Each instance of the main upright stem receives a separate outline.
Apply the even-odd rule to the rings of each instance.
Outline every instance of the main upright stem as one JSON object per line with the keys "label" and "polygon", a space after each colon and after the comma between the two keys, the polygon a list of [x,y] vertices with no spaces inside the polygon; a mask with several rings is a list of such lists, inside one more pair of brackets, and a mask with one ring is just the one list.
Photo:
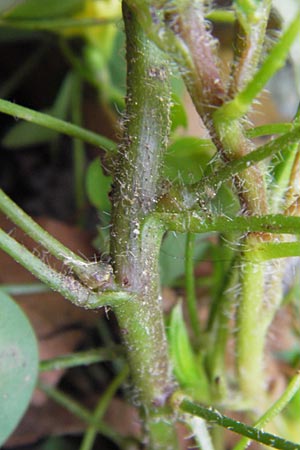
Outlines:
{"label": "main upright stem", "polygon": [[159,270],[158,266],[159,252],[163,230],[162,226],[156,219],[145,221],[149,213],[154,210],[159,194],[158,188],[162,156],[167,144],[169,128],[170,93],[168,62],[167,58],[153,43],[148,40],[137,22],[134,14],[124,2],[123,11],[127,41],[127,98],[124,135],[115,174],[115,182],[113,195],[112,230],[112,254],[116,280],[122,288],[134,294],[135,300],[114,308],[128,354],[136,400],[141,408],[150,442],[147,448],[156,449],[175,449],[176,445],[172,426],[166,423],[166,400],[172,391],[173,383],[167,348],[159,285]]}

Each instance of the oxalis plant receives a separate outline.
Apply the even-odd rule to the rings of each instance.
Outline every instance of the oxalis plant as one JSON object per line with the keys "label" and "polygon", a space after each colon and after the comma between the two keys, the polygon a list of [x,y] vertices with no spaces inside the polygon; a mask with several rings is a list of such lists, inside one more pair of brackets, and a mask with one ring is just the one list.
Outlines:
{"label": "oxalis plant", "polygon": [[[242,436],[235,449],[245,448],[251,440],[279,449],[300,449],[299,430],[299,393],[300,379],[296,366],[281,395],[274,399],[269,383],[266,361],[268,331],[283,302],[287,302],[286,275],[291,271],[290,258],[300,256],[299,162],[300,118],[299,109],[291,123],[272,124],[254,128],[247,116],[266,84],[285,63],[292,45],[299,39],[300,25],[299,11],[288,24],[278,25],[275,37],[269,38],[268,24],[273,5],[271,0],[235,0],[226,10],[214,9],[213,2],[190,0],[127,0],[121,5],[126,39],[127,89],[122,136],[119,146],[109,139],[52,116],[31,110],[5,100],[0,100],[0,111],[98,146],[106,152],[105,165],[112,178],[111,192],[110,262],[90,262],[69,250],[45,231],[1,190],[0,209],[16,225],[63,263],[65,270],[58,272],[4,231],[0,232],[1,248],[48,286],[79,307],[87,309],[110,308],[116,316],[126,355],[126,365],[108,389],[94,414],[66,405],[90,424],[90,433],[81,448],[91,448],[97,430],[105,434],[122,448],[179,449],[176,424],[182,421],[200,449],[207,450],[227,448],[221,431],[224,427]],[[34,335],[29,343],[19,342],[21,366],[7,363],[1,369],[1,443],[5,442],[28,405],[38,372]],[[184,233],[186,237],[185,268],[185,295],[164,318],[160,281],[159,260],[162,242],[168,232]],[[135,404],[139,410],[142,427],[141,443],[126,442],[100,424],[104,405],[129,374]],[[171,112],[174,95],[170,84],[174,73],[181,77],[205,128],[204,138],[199,138],[195,149],[189,140],[180,139],[170,146]],[[201,299],[197,298],[194,271],[194,252],[197,239],[203,235],[213,236],[213,282],[205,320],[199,320]],[[3,314],[1,318],[8,337],[1,347],[1,358],[11,362],[15,326],[23,327],[28,334],[29,325],[7,294],[2,293]],[[234,23],[233,57],[228,75],[224,75],[216,41],[212,35],[210,21]],[[6,2],[2,12],[2,22],[8,26],[29,27],[33,24],[10,13],[16,6]],[[55,389],[40,385],[51,397],[63,401]],[[98,17],[84,17],[85,25],[96,26]],[[86,364],[97,360],[97,352],[82,357]],[[62,356],[59,367],[72,366],[72,359]],[[40,28],[55,29],[55,21],[41,22]],[[55,367],[54,361],[43,361],[40,370]],[[241,412],[246,423],[231,418],[233,412]],[[16,383],[10,374],[16,369],[22,378]],[[101,19],[111,20],[108,3]],[[70,25],[75,26],[81,20],[70,15]],[[230,354],[234,361],[228,362],[228,345],[235,345]],[[272,434],[263,430],[270,421]],[[5,317],[13,316],[11,328]],[[187,322],[183,318],[182,309],[186,310]]]}

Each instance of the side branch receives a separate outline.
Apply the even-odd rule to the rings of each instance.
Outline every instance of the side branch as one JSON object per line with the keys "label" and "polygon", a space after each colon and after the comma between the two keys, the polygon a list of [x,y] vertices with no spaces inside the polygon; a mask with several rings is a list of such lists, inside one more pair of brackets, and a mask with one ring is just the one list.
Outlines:
{"label": "side branch", "polygon": [[178,403],[178,409],[183,412],[202,418],[210,423],[215,424],[256,441],[274,448],[285,450],[300,450],[300,445],[286,440],[279,437],[250,426],[224,415],[216,409],[208,408],[190,401],[189,399],[183,398],[178,401],[174,394],[174,401]]}
{"label": "side branch", "polygon": [[104,291],[101,293],[96,293],[83,286],[80,282],[73,277],[57,272],[35,256],[27,249],[10,236],[0,229],[0,248],[10,255],[16,261],[26,268],[35,276],[55,291],[59,293],[75,305],[89,309],[95,309],[104,306],[114,306],[119,303],[126,301],[133,298],[133,296],[122,291]]}
{"label": "side branch", "polygon": [[152,215],[156,220],[160,220],[164,225],[165,229],[169,231],[200,233],[214,232],[225,233],[232,232],[242,234],[253,232],[258,232],[284,234],[299,234],[300,230],[300,217],[286,216],[278,214],[274,215],[250,216],[243,216],[232,218],[224,216],[219,216],[212,218],[193,210],[192,212],[176,213],[153,213]]}

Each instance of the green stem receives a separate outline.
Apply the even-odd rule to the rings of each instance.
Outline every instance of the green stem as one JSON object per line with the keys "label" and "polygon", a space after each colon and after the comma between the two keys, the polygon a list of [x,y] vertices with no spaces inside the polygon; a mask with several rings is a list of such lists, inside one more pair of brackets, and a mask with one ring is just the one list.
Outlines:
{"label": "green stem", "polygon": [[264,286],[266,266],[262,264],[255,264],[247,259],[245,253],[241,263],[241,291],[238,310],[237,325],[237,363],[239,386],[245,401],[251,401],[252,406],[263,408],[266,395],[266,390],[264,373],[263,356],[265,341],[266,329],[261,324],[262,306],[264,299]]}
{"label": "green stem", "polygon": [[283,134],[287,133],[292,130],[294,124],[290,123],[273,123],[275,124],[271,124],[263,125],[252,128],[247,129],[245,132],[246,137],[250,138],[254,138],[258,137],[271,135],[278,134]]}
{"label": "green stem", "polygon": [[[255,428],[262,429],[265,425],[271,421],[277,416],[279,415],[281,411],[285,408],[299,389],[300,387],[300,375],[298,372],[291,380],[284,392],[280,397],[260,418],[254,425]],[[232,450],[242,450],[246,448],[250,442],[245,436],[240,441]]]}
{"label": "green stem", "polygon": [[256,70],[261,56],[271,5],[271,0],[263,0],[259,2],[249,2],[251,6],[247,6],[245,0],[241,1],[235,1],[237,18],[242,26],[242,30],[238,30],[235,44],[236,52],[236,59],[233,64],[232,84],[229,89],[231,99],[238,91],[239,93],[252,78]]}
{"label": "green stem", "polygon": [[39,225],[15,203],[0,189],[0,210],[16,225],[33,239],[44,247],[54,256],[58,259],[63,260],[67,258],[78,262],[79,263],[86,262],[85,260],[74,253],[65,246],[46,231]]}
{"label": "green stem", "polygon": [[114,360],[119,357],[124,353],[120,346],[109,347],[111,348],[96,348],[91,350],[85,351],[64,355],[54,358],[48,360],[44,360],[40,361],[40,366],[39,368],[40,372],[44,372],[48,371],[65,369],[79,366],[88,365],[100,362]]}
{"label": "green stem", "polygon": [[120,17],[105,19],[96,18],[92,17],[80,18],[76,19],[66,17],[62,18],[45,19],[39,18],[35,20],[31,19],[3,18],[0,19],[0,25],[20,29],[34,30],[57,31],[61,31],[62,29],[75,28],[98,27],[102,25],[105,25],[117,23],[120,19]]}
{"label": "green stem", "polygon": [[[254,234],[249,234],[243,244],[244,249],[241,259],[241,292],[237,317],[237,364],[239,383],[241,391],[246,401],[250,401],[253,407],[257,409],[258,405],[264,408],[264,399],[266,399],[266,391],[264,371],[264,350],[267,332],[276,312],[280,305],[283,295],[283,286],[282,279],[284,271],[284,260],[277,260],[262,262],[256,262],[256,246],[261,244],[262,236]],[[252,382],[256,379],[256,383]]]}
{"label": "green stem", "polygon": [[228,10],[216,9],[218,10],[213,10],[206,14],[206,19],[216,23],[221,22],[232,24],[234,23],[236,19],[235,15],[233,11]]}
{"label": "green stem", "polygon": [[108,138],[87,130],[78,126],[54,117],[53,116],[30,109],[6,100],[0,99],[0,112],[4,113],[8,115],[34,123],[67,135],[71,137],[76,138],[100,148],[108,152],[116,152],[117,145]]}
{"label": "green stem", "polygon": [[241,118],[249,109],[254,99],[261,91],[267,82],[284,64],[291,46],[299,33],[300,29],[300,15],[298,14],[278,41],[274,46],[262,65],[242,91],[237,94],[233,100],[225,104],[215,112],[214,117],[216,122],[225,120],[230,121]]}
{"label": "green stem", "polygon": [[103,422],[95,421],[93,414],[79,403],[69,396],[57,389],[41,382],[38,383],[38,388],[46,394],[53,400],[66,409],[71,413],[88,424],[96,428],[98,432],[107,437],[118,445],[122,444],[123,439],[116,434],[116,432]]}
{"label": "green stem", "polygon": [[39,225],[16,204],[0,189],[0,210],[10,218],[10,220],[18,226],[34,240],[47,249],[51,254],[64,263],[64,265],[73,271],[83,283],[92,288],[97,288],[104,285],[107,287],[114,287],[114,283],[111,279],[110,274],[111,266],[104,263],[89,263],[66,247],[46,231]]}
{"label": "green stem", "polygon": [[222,254],[228,261],[221,260],[220,262],[215,262],[215,269],[218,273],[216,275],[214,285],[218,286],[216,291],[215,291],[208,321],[207,331],[210,337],[207,353],[207,364],[210,376],[213,396],[218,401],[224,401],[227,397],[226,359],[228,338],[230,327],[229,323],[230,319],[230,313],[232,309],[232,293],[230,293],[230,286],[232,289],[236,272],[235,269],[236,260],[231,249],[219,242],[219,245],[224,248]]}
{"label": "green stem", "polygon": [[186,424],[191,430],[194,439],[196,443],[198,448],[202,450],[214,450],[214,448],[210,434],[208,428],[206,421],[201,418],[189,415],[186,414],[184,420]]}
{"label": "green stem", "polygon": [[200,326],[198,315],[197,304],[196,292],[195,287],[194,262],[194,257],[195,234],[187,233],[186,247],[185,258],[185,281],[187,302],[189,317],[192,328],[194,335],[195,341],[199,342],[200,335],[201,331]]}
{"label": "green stem", "polygon": [[261,443],[262,444],[281,450],[300,450],[300,444],[297,444],[250,426],[224,415],[218,410],[211,408],[207,408],[193,402],[186,398],[176,398],[176,393],[174,396],[174,403],[180,411],[202,418],[212,424],[216,424],[222,427],[241,435],[245,436],[250,439]]}
{"label": "green stem", "polygon": [[173,425],[166,420],[165,402],[173,387],[170,364],[167,349],[159,285],[159,271],[158,264],[161,239],[164,231],[159,220],[150,220],[142,226],[145,217],[155,208],[158,196],[158,184],[163,152],[166,148],[169,126],[169,117],[170,95],[168,60],[146,36],[138,24],[134,13],[125,4],[123,9],[127,42],[127,88],[126,129],[115,178],[115,190],[113,194],[112,229],[112,254],[117,282],[127,291],[134,292],[138,300],[114,308],[127,351],[132,377],[145,421],[145,426],[149,440],[148,449],[176,449]]}
{"label": "green stem", "polygon": [[242,234],[250,232],[260,232],[286,234],[298,234],[300,227],[300,217],[279,215],[281,214],[254,216],[239,216],[234,218],[230,218],[222,216],[208,217],[205,214],[194,211],[193,212],[173,213],[152,213],[151,218],[161,222],[165,230],[174,231],[184,233],[188,232],[197,233],[217,232],[222,233],[237,233]]}
{"label": "green stem", "polygon": [[88,428],[85,433],[83,440],[80,447],[80,450],[92,450],[98,431],[96,424],[100,423],[109,405],[117,390],[122,384],[128,376],[129,371],[126,365],[125,368],[118,374],[107,388],[101,397],[97,405],[93,414],[93,418],[94,424],[90,424]]}
{"label": "green stem", "polygon": [[96,294],[85,287],[73,277],[57,272],[41,261],[22,245],[0,229],[0,248],[10,255],[14,260],[22,265],[34,275],[53,290],[58,292],[67,299],[71,301],[74,305],[90,309],[98,308],[102,306],[113,305],[120,302],[127,302],[130,298],[130,294],[122,291],[106,291],[100,294]]}
{"label": "green stem", "polygon": [[258,242],[256,246],[250,249],[252,253],[252,262],[258,262],[267,261],[272,259],[294,257],[300,257],[300,241],[292,241],[290,242]]}
{"label": "green stem", "polygon": [[[242,177],[244,171],[250,168],[257,163],[279,153],[285,154],[291,152],[294,144],[298,143],[300,139],[300,126],[275,139],[270,141],[266,144],[238,158],[228,162],[219,169],[214,170],[204,177],[198,182],[193,184],[188,187],[188,194],[190,195],[191,201],[193,195],[195,205],[200,199],[201,204],[207,200],[205,197],[206,193],[210,188],[214,193],[218,190],[222,183],[238,174]],[[180,192],[176,193],[179,203],[181,197]],[[255,211],[255,215],[259,213],[259,211]],[[294,127],[292,124],[290,128]]]}
{"label": "green stem", "polygon": [[0,284],[0,289],[9,294],[13,296],[24,295],[33,295],[42,293],[47,292],[49,292],[49,288],[42,283],[27,283],[23,284],[17,283],[13,283],[15,284]]}

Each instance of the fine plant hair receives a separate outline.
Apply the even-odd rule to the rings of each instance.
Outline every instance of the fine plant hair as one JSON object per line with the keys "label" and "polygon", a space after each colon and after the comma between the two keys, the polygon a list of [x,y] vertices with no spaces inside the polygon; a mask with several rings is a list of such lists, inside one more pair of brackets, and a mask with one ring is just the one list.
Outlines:
{"label": "fine plant hair", "polygon": [[[4,445],[28,407],[35,386],[87,423],[80,450],[92,450],[98,432],[120,450],[182,450],[177,427],[178,422],[184,423],[184,435],[190,437],[190,445],[203,450],[242,450],[253,440],[260,445],[285,450],[300,450],[299,417],[298,407],[300,399],[299,350],[292,358],[290,349],[283,349],[283,356],[272,349],[270,342],[277,339],[273,323],[284,308],[291,321],[290,333],[299,347],[299,328],[292,323],[299,299],[299,289],[293,278],[298,271],[300,252],[299,234],[300,222],[299,171],[300,107],[291,122],[255,127],[253,116],[258,103],[264,104],[263,92],[268,81],[284,66],[293,43],[299,41],[300,9],[289,25],[277,16],[272,0],[235,0],[225,9],[214,6],[216,2],[201,0],[122,0],[122,9],[112,17],[113,0],[93,9],[95,17],[86,17],[86,11],[63,10],[62,16],[37,17],[29,2],[8,0],[5,7],[0,6],[0,22],[9,27],[56,33],[60,51],[71,66],[72,96],[81,98],[83,82],[90,84],[97,93],[100,106],[117,126],[115,141],[81,127],[82,98],[75,106],[71,122],[29,109],[8,100],[0,100],[0,112],[70,137],[75,141],[90,143],[104,151],[85,170],[84,147],[73,153],[79,216],[88,202],[98,209],[99,225],[94,258],[73,252],[41,227],[0,189],[0,210],[17,227],[32,238],[36,245],[31,252],[18,241],[13,227],[8,233],[0,229],[0,248],[52,290],[61,294],[77,307],[105,311],[116,318],[122,348],[113,344],[44,361],[38,361],[34,332],[22,313],[14,308],[8,285],[0,289],[0,307],[7,307],[24,326],[8,329],[0,324],[0,354],[7,358],[0,366],[0,381],[5,367],[11,367],[10,355],[1,345],[18,335],[20,349],[27,346],[26,336],[31,336],[28,347],[32,355],[7,378],[8,391],[18,393],[18,370],[31,384],[13,402],[0,382],[0,395],[7,425],[0,432],[0,445]],[[103,362],[112,361],[113,382],[105,387],[95,409],[91,412],[56,388],[37,381],[41,371]],[[124,436],[104,421],[102,416],[121,385],[127,388],[121,400],[138,409],[140,434]],[[183,135],[187,120],[183,98],[184,91],[189,94],[204,129],[201,138]],[[221,22],[233,33],[231,62],[222,62],[222,38],[216,38],[215,29]],[[117,62],[120,72],[126,62],[126,94],[118,85],[112,66]],[[85,50],[77,54],[68,41],[73,33],[83,41]],[[273,384],[276,377],[285,385],[278,398],[274,399]],[[234,446],[223,429],[239,434],[241,441]],[[116,45],[122,32],[125,37],[125,58]],[[165,293],[171,290],[175,299],[166,307]],[[12,128],[3,141],[7,146],[16,129]],[[22,6],[29,8],[31,15],[22,19]],[[245,419],[243,423],[230,417],[237,412]],[[86,0],[85,4],[95,8],[94,0]],[[282,360],[288,369],[283,375]],[[121,16],[125,29],[119,29]],[[69,29],[64,35],[60,27]]]}

